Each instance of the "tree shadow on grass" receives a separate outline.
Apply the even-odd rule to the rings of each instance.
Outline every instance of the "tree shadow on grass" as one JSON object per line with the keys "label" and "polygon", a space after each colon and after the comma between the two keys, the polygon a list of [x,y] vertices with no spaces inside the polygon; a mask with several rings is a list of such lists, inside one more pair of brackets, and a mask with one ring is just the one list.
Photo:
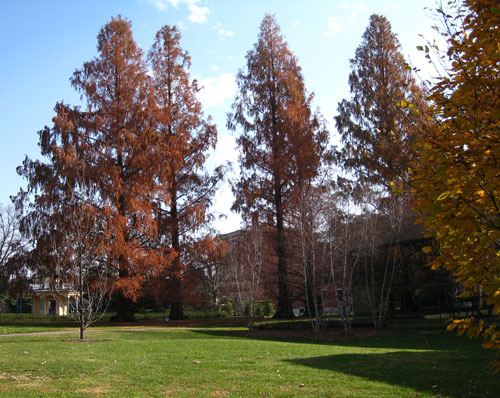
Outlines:
{"label": "tree shadow on grass", "polygon": [[[433,397],[499,397],[500,385],[500,377],[493,374],[492,370],[487,364],[487,360],[493,359],[493,352],[481,348],[479,340],[473,340],[437,329],[407,330],[393,330],[381,335],[362,338],[348,338],[344,340],[334,341],[288,338],[272,336],[244,334],[240,331],[217,331],[201,330],[196,332],[220,338],[238,338],[286,342],[296,344],[322,345],[330,352],[339,346],[339,354],[301,358],[291,358],[283,361],[324,371],[328,377],[328,371],[335,372],[402,387],[425,393]],[[374,349],[389,352],[373,353]],[[360,349],[366,349],[367,353],[359,353]],[[356,352],[346,353],[350,348]]]}
{"label": "tree shadow on grass", "polygon": [[344,354],[285,360],[287,362],[320,370],[341,373],[370,380],[408,388],[434,396],[457,398],[462,397],[498,397],[500,389],[500,377],[496,376],[484,362],[477,362],[468,360],[462,356],[458,348],[455,352],[445,351],[400,351],[383,353],[349,354]]}
{"label": "tree shadow on grass", "polygon": [[316,338],[310,334],[308,338],[303,338],[295,336],[288,336],[287,333],[261,333],[258,331],[251,333],[247,331],[236,330],[192,330],[194,332],[220,338],[241,338],[259,340],[264,340],[285,342],[305,344],[342,346],[346,347],[400,349],[405,350],[428,350],[451,351],[455,350],[459,347],[467,346],[469,348],[474,349],[480,346],[480,341],[457,336],[453,333],[447,332],[442,329],[430,329],[408,330],[387,329],[378,334],[366,336],[362,334],[357,334],[355,328],[353,335],[347,337],[342,333],[334,332],[332,337],[321,335]]}

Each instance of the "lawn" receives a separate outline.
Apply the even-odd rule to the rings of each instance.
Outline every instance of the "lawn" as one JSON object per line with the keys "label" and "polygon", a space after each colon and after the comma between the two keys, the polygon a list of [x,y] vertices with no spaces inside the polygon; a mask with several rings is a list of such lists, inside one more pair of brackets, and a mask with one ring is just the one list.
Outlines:
{"label": "lawn", "polygon": [[500,376],[494,376],[485,361],[492,358],[492,353],[480,348],[479,342],[458,337],[439,328],[396,328],[380,336],[329,341],[244,336],[239,329],[123,331],[101,331],[89,333],[86,337],[93,340],[85,343],[70,341],[78,335],[57,335],[0,337],[0,397],[266,397],[491,397],[497,397],[500,390]]}

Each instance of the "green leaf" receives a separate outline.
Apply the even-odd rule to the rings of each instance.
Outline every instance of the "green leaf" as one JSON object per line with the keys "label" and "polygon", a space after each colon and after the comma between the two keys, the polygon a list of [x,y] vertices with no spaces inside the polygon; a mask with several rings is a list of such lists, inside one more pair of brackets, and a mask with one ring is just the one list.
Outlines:
{"label": "green leaf", "polygon": [[424,50],[424,47],[422,46],[416,46],[417,50],[422,51]]}
{"label": "green leaf", "polygon": [[492,7],[494,8],[491,8],[491,12],[494,14],[500,14],[500,8],[496,7]]}

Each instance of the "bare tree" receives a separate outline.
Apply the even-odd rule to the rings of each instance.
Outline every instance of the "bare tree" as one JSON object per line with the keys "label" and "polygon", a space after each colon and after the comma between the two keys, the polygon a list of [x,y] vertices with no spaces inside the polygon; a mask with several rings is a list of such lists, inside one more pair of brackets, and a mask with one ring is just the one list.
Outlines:
{"label": "bare tree", "polygon": [[203,272],[205,283],[204,285],[210,299],[212,309],[215,309],[224,296],[229,270],[223,259],[226,256],[228,244],[219,238],[215,240],[215,249],[202,253],[199,257],[198,261]]}
{"label": "bare tree", "polygon": [[9,259],[15,254],[19,247],[20,241],[20,237],[18,233],[18,220],[11,206],[7,207],[0,205],[0,266],[3,271]]}
{"label": "bare tree", "polygon": [[330,199],[330,205],[328,209],[328,227],[326,234],[325,240],[327,248],[329,266],[334,297],[341,317],[346,334],[351,333],[352,327],[353,295],[353,284],[354,276],[359,264],[360,253],[363,248],[363,241],[366,235],[366,224],[354,214],[351,202],[338,193],[333,193]]}
{"label": "bare tree", "polygon": [[51,279],[50,288],[54,296],[67,295],[73,297],[69,301],[69,315],[78,322],[80,329],[80,339],[83,340],[85,330],[94,323],[102,318],[109,302],[113,280],[106,266],[105,257],[105,245],[101,219],[92,200],[93,195],[88,195],[84,201],[74,194],[70,203],[63,212],[57,215],[59,230],[52,235],[52,246],[54,263],[51,268]]}
{"label": "bare tree", "polygon": [[290,233],[291,237],[292,256],[298,264],[303,281],[305,312],[309,317],[314,331],[318,331],[326,325],[324,321],[323,313],[329,276],[325,265],[323,247],[324,243],[321,239],[321,233],[325,227],[325,187],[320,184],[314,184],[311,180],[299,185],[295,193],[295,206],[291,222],[292,229]]}
{"label": "bare tree", "polygon": [[[24,250],[26,245],[19,232],[19,218],[12,206],[5,207],[0,204],[0,300],[2,295],[7,296],[7,291],[20,291],[25,287],[27,279],[27,271],[23,259]],[[0,302],[0,308],[3,306],[1,300]]]}
{"label": "bare tree", "polygon": [[384,198],[383,212],[380,211],[380,206],[374,210],[367,205],[360,216],[363,224],[364,234],[360,239],[362,246],[359,251],[360,261],[360,281],[365,288],[367,302],[369,306],[375,328],[382,328],[383,324],[389,313],[393,282],[400,257],[398,245],[401,239],[401,233],[405,224],[408,220],[408,206],[403,195]]}
{"label": "bare tree", "polygon": [[267,255],[265,248],[266,230],[265,225],[258,223],[255,219],[253,224],[243,230],[228,241],[227,258],[229,262],[230,276],[231,281],[235,286],[241,311],[248,305],[250,320],[249,327],[252,332],[256,311],[256,306],[263,297],[263,270]]}

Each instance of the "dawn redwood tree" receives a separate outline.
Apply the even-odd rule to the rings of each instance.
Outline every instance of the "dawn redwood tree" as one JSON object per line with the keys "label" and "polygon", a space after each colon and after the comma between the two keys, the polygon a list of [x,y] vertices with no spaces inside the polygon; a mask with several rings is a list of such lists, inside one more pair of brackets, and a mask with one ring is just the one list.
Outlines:
{"label": "dawn redwood tree", "polygon": [[[448,66],[443,74],[431,88],[431,114],[436,121],[423,135],[418,145],[418,158],[414,165],[413,182],[417,189],[418,208],[424,215],[425,225],[430,235],[436,237],[438,255],[431,264],[434,269],[443,268],[449,271],[464,289],[464,297],[482,296],[484,304],[491,306],[496,320],[488,323],[473,318],[453,320],[448,329],[458,328],[459,334],[467,333],[470,337],[482,335],[484,339],[484,347],[500,351],[500,190],[499,186],[500,166],[500,49],[499,45],[500,29],[500,7],[497,0],[466,0],[462,2],[452,2],[449,10],[437,9],[442,21],[441,32],[449,46],[446,52],[440,54],[444,60],[434,59],[436,63]],[[500,371],[500,359],[492,361],[496,371]],[[423,251],[432,252],[432,247],[425,247]]]}
{"label": "dawn redwood tree", "polygon": [[293,317],[292,304],[288,280],[287,248],[285,234],[287,212],[290,206],[293,191],[299,181],[313,178],[318,171],[328,136],[319,117],[311,112],[312,95],[307,95],[301,71],[296,58],[289,50],[274,16],[266,15],[261,25],[258,40],[253,49],[248,52],[246,57],[247,63],[245,70],[240,70],[237,77],[238,92],[233,105],[233,113],[228,115],[228,128],[234,131],[241,126],[241,135],[236,139],[241,152],[239,160],[241,172],[240,177],[233,187],[236,198],[233,208],[243,213],[244,217],[248,218],[256,211],[262,220],[273,223],[275,231],[275,253],[277,258],[278,304],[275,316],[279,318]]}
{"label": "dawn redwood tree", "polygon": [[335,121],[343,143],[342,151],[339,155],[342,166],[356,177],[358,184],[372,186],[385,194],[397,191],[407,190],[409,177],[408,164],[414,156],[414,147],[418,130],[415,126],[425,109],[425,103],[421,90],[415,81],[412,72],[400,51],[400,45],[396,35],[392,32],[390,23],[384,16],[373,14],[370,18],[369,25],[363,35],[363,41],[356,50],[355,56],[351,61],[351,71],[349,78],[351,98],[342,100],[339,104]]}
{"label": "dawn redwood tree", "polygon": [[[351,98],[342,100],[339,104],[335,121],[343,143],[342,151],[338,153],[338,161],[347,174],[339,179],[340,186],[351,194],[351,199],[363,208],[364,216],[378,223],[386,224],[391,229],[391,233],[383,236],[387,241],[379,243],[397,243],[400,239],[400,234],[411,213],[410,206],[410,163],[415,155],[414,146],[426,113],[426,103],[421,89],[416,83],[410,68],[400,51],[400,45],[396,35],[392,32],[390,23],[384,16],[373,14],[363,36],[363,40],[356,50],[355,56],[351,61],[351,71],[349,78]],[[380,327],[387,313],[396,263],[387,256],[386,261],[376,262],[380,272],[383,277],[379,280],[366,281],[368,285],[378,284],[376,292],[369,297],[375,326]],[[372,231],[383,231],[373,224]],[[374,255],[369,261],[376,260]]]}
{"label": "dawn redwood tree", "polygon": [[133,40],[130,22],[119,17],[114,18],[99,31],[97,44],[98,56],[76,71],[71,80],[73,87],[80,92],[85,108],[71,107],[62,103],[56,105],[52,128],[47,127],[39,132],[41,153],[48,161],[26,159],[17,172],[28,180],[28,190],[19,192],[15,203],[26,211],[21,224],[23,231],[29,235],[39,252],[50,247],[51,235],[59,229],[58,220],[65,219],[58,216],[72,197],[84,201],[86,188],[95,187],[99,202],[96,206],[103,221],[106,246],[105,256],[110,273],[114,276],[114,290],[118,292],[118,311],[116,319],[124,321],[133,319],[133,302],[140,294],[145,275],[148,270],[156,269],[166,261],[165,256],[148,253],[144,245],[157,232],[153,215],[155,192],[159,189],[156,177],[159,160],[165,156],[156,145],[158,141],[156,131],[151,125],[152,100],[146,66],[142,58],[142,52]]}
{"label": "dawn redwood tree", "polygon": [[181,33],[175,27],[165,26],[158,31],[148,58],[151,64],[153,89],[155,101],[154,121],[159,137],[158,145],[161,152],[168,153],[168,157],[162,159],[159,180],[166,191],[158,193],[159,206],[157,220],[161,247],[168,247],[173,260],[162,280],[163,287],[170,302],[170,320],[183,319],[183,302],[188,291],[186,275],[196,258],[216,250],[216,241],[208,235],[204,237],[200,232],[209,219],[207,211],[219,182],[223,177],[223,167],[218,167],[212,175],[206,171],[205,162],[209,151],[215,149],[217,141],[217,131],[210,118],[204,119],[201,105],[196,96],[199,90],[196,81],[189,81],[190,58],[187,52],[182,50],[180,46]]}

